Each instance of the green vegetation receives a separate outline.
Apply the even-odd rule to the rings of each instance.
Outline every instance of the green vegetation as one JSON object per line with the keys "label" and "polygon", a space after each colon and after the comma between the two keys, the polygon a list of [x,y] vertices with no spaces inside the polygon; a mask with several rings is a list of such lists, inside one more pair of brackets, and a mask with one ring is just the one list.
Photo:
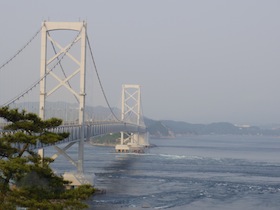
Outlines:
{"label": "green vegetation", "polygon": [[109,145],[115,145],[120,143],[120,133],[116,133],[112,134],[109,134],[97,137],[92,138],[90,141],[92,144]]}
{"label": "green vegetation", "polygon": [[94,193],[94,189],[88,185],[84,185],[74,189],[66,189],[66,185],[70,183],[64,180],[61,176],[56,175],[48,165],[54,160],[47,158],[42,159],[36,152],[30,149],[30,146],[35,145],[39,142],[53,144],[67,137],[69,133],[55,133],[49,132],[49,129],[61,125],[62,120],[55,118],[45,120],[41,120],[37,115],[32,113],[20,112],[16,109],[9,109],[8,107],[0,108],[0,116],[10,122],[3,130],[10,131],[0,136],[0,209],[16,209],[16,207],[25,207],[29,210],[66,209],[83,209],[88,207],[82,202]]}

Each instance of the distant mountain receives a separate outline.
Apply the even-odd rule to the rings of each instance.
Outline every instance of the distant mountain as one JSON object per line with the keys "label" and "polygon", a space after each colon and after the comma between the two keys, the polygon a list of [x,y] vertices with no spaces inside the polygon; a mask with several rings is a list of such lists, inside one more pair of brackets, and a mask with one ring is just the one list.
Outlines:
{"label": "distant mountain", "polygon": [[[185,135],[208,135],[212,134],[221,135],[261,135],[280,136],[280,126],[278,125],[263,126],[259,127],[246,125],[247,126],[240,126],[236,125],[226,122],[222,122],[207,124],[193,124],[181,121],[163,120],[158,121],[154,120],[144,117],[144,121],[151,136],[162,138],[171,138],[176,136]],[[77,111],[78,107],[77,104],[71,104],[63,102],[49,102],[45,105],[53,108],[49,114],[67,121],[74,121],[78,119],[78,115]],[[114,117],[109,109],[105,107],[101,106],[96,107],[86,106],[86,120],[95,120],[97,121],[107,119],[107,120],[114,119]],[[18,104],[29,112],[38,113],[39,109],[39,104],[35,102],[25,102],[27,103]],[[120,109],[116,108],[112,108],[114,113],[120,120],[121,113]],[[65,117],[68,119],[63,119]]]}
{"label": "distant mountain", "polygon": [[262,129],[256,126],[248,126],[250,125],[243,126],[239,126],[226,122],[222,122],[207,124],[193,124],[185,122],[179,121],[166,120],[158,121],[154,121],[150,119],[145,119],[146,124],[149,132],[152,137],[164,137],[162,138],[172,137],[180,135],[209,135],[213,134],[220,135],[261,135],[280,136],[280,129]]}
{"label": "distant mountain", "polygon": [[164,137],[173,137],[175,136],[172,130],[164,125],[161,121],[156,121],[146,118],[144,118],[145,124],[146,125],[149,132],[151,136],[163,138]]}

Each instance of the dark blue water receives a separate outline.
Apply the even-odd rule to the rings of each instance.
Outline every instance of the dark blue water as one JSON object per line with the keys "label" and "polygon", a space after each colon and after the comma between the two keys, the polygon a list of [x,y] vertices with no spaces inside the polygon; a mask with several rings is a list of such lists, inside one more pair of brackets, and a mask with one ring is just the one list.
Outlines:
{"label": "dark blue water", "polygon": [[[91,209],[173,209],[186,209],[190,210],[207,209],[252,209],[256,210],[265,209],[280,209],[280,138],[243,136],[196,136],[171,139],[150,139],[151,143],[158,146],[151,148],[144,154],[116,154],[113,147],[100,147],[87,145],[85,151],[85,171],[96,176],[96,187],[106,189],[107,193],[102,195],[97,195],[91,198],[89,202]],[[64,158],[60,156],[51,167],[59,172],[75,170]],[[76,152],[74,146],[70,151],[73,156]]]}

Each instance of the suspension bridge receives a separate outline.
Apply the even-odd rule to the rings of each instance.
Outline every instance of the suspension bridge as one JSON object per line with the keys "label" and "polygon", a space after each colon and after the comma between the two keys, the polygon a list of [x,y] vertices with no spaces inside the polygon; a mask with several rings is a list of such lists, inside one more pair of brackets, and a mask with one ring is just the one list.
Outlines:
{"label": "suspension bridge", "polygon": [[[10,96],[14,94],[14,97],[5,101],[0,97],[0,105],[21,109],[36,113],[43,119],[54,117],[63,119],[63,125],[53,129],[52,132],[70,132],[69,137],[53,145],[39,144],[35,145],[32,149],[37,150],[40,155],[44,156],[44,147],[53,146],[55,153],[52,157],[54,159],[62,155],[76,167],[78,176],[67,177],[72,181],[77,179],[80,184],[88,183],[88,180],[82,178],[84,173],[84,142],[98,136],[114,133],[120,133],[120,144],[115,147],[116,152],[143,152],[144,148],[149,145],[147,130],[143,119],[143,115],[141,103],[141,90],[139,85],[123,84],[121,91],[121,109],[112,108],[108,100],[98,73],[87,31],[87,26],[86,22],[50,22],[44,21],[41,27],[30,40],[9,59],[0,66],[0,75],[7,71],[7,66],[12,65],[17,59],[29,47],[39,34],[41,34],[40,55],[40,68],[35,68],[33,73],[27,72],[24,74],[26,78],[32,77],[35,72],[39,71],[40,75],[28,84],[27,88],[21,87],[17,92],[9,93],[9,90],[16,89],[16,84],[9,84],[10,88],[5,89],[5,92]],[[92,107],[86,103],[88,98],[93,91],[87,89],[86,81],[90,83],[87,79],[89,74],[88,63],[89,59],[96,75],[96,79],[105,102],[107,106],[107,117],[96,117],[103,114],[95,113]],[[74,144],[78,144],[78,158],[75,160],[67,154],[67,150]],[[1,83],[5,85],[3,80],[11,82],[16,73],[8,73],[1,77]],[[75,35],[68,41],[65,34],[70,32]],[[1,88],[2,96],[4,90],[2,86]],[[21,63],[28,63],[28,60]],[[7,79],[7,74],[11,77]]]}

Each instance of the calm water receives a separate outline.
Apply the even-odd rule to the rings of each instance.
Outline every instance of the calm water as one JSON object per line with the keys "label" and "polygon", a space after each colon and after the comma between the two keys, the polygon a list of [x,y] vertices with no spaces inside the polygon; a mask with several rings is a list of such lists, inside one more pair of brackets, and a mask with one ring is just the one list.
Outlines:
{"label": "calm water", "polygon": [[[266,209],[273,210],[280,209],[280,138],[243,136],[196,136],[172,139],[150,139],[151,143],[158,146],[148,150],[146,154],[115,154],[113,147],[99,147],[87,145],[85,152],[85,169],[87,173],[96,174],[96,187],[106,189],[106,194],[94,196],[89,202],[91,209],[120,209],[124,210],[153,209],[197,210],[206,209],[248,209],[261,210]],[[58,172],[75,170],[63,157],[59,157],[52,166]],[[74,147],[69,152],[75,154]]]}

